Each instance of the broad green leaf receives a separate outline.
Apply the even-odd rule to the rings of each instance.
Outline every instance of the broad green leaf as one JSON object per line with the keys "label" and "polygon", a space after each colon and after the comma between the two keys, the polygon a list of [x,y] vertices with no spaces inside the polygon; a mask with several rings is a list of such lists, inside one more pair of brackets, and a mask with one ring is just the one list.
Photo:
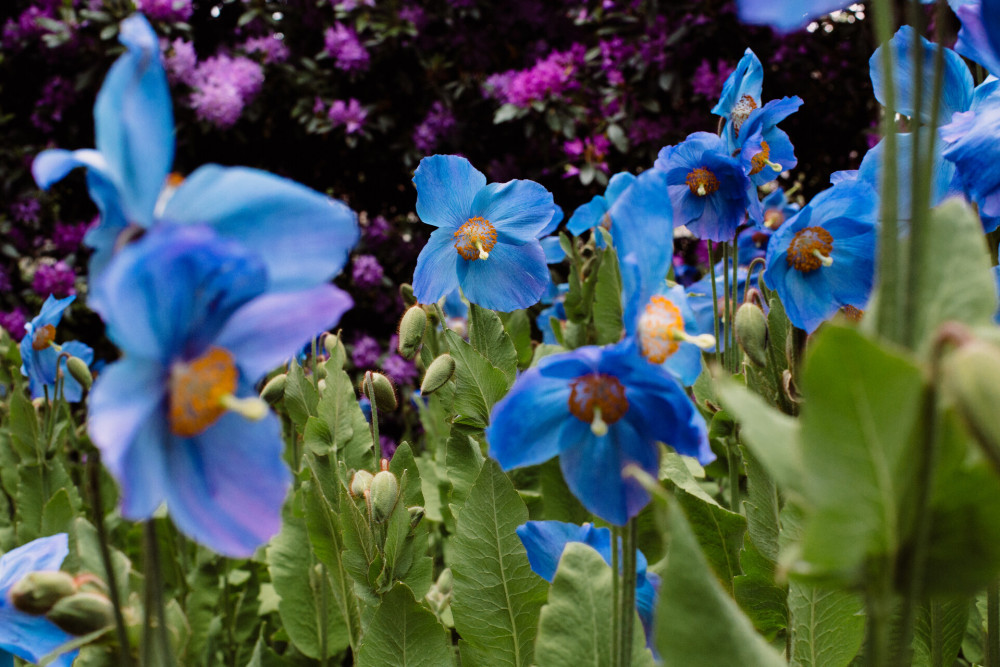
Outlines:
{"label": "broad green leaf", "polygon": [[746,528],[746,519],[741,515],[730,511],[713,502],[708,502],[679,488],[674,490],[677,503],[682,509],[707,561],[721,583],[731,594],[733,590],[733,578],[741,573],[739,562],[739,554]]}
{"label": "broad green leaf", "polygon": [[473,485],[478,477],[483,465],[484,458],[477,441],[456,425],[453,429],[447,443],[447,450],[445,459],[448,479],[451,483],[450,501],[452,512],[456,517],[463,506]]}
{"label": "broad green leaf", "polygon": [[318,395],[311,379],[305,377],[302,367],[293,358],[288,372],[284,394],[283,403],[290,418],[300,432],[304,429],[308,416],[316,414]]}
{"label": "broad green leaf", "polygon": [[326,363],[327,374],[325,379],[326,385],[316,409],[318,416],[326,423],[331,435],[331,442],[338,460],[343,461],[349,469],[372,469],[375,464],[369,425],[359,405],[353,384],[346,372],[342,370],[339,355]]}
{"label": "broad green leaf", "polygon": [[405,507],[423,506],[423,497],[418,468],[409,443],[403,442],[397,448],[389,465],[389,470],[399,478],[406,472],[408,480],[406,485],[402,488],[401,501]]}
{"label": "broad green leaf", "polygon": [[366,632],[357,657],[358,667],[445,667],[453,663],[451,642],[444,628],[438,622],[433,613],[415,602],[412,592],[403,584],[398,584],[384,596]]}
{"label": "broad green leaf", "polygon": [[259,637],[256,643],[250,661],[246,667],[287,667],[289,663],[283,658],[273,651],[264,641],[263,637]]}
{"label": "broad green leaf", "polygon": [[866,557],[894,557],[902,537],[899,533],[905,495],[914,476],[913,434],[918,422],[923,384],[922,371],[908,360],[873,343],[854,330],[829,325],[817,334],[803,371],[802,386],[805,402],[801,417],[801,435],[804,470],[803,484],[814,511],[805,528],[802,556],[810,570],[820,576],[829,575],[852,579]]}
{"label": "broad green leaf", "polygon": [[789,589],[788,601],[793,631],[793,660],[804,667],[844,667],[851,663],[861,646],[864,634],[863,602],[859,595],[838,589],[825,589],[805,582],[791,581]]}
{"label": "broad green leaf", "polygon": [[656,643],[664,665],[682,665],[686,667],[717,667],[721,665],[744,665],[758,667],[785,667],[786,662],[754,629],[752,624],[722,587],[710,568],[682,511],[676,504],[671,504],[668,509],[671,540],[659,596],[656,618]]}
{"label": "broad green leaf", "polygon": [[933,599],[922,605],[918,613],[914,630],[914,643],[913,666],[918,667],[950,667],[954,664],[962,645],[969,619],[972,603],[968,598],[950,600]]}
{"label": "broad green leaf", "polygon": [[518,359],[517,352],[497,313],[480,307],[475,304],[470,304],[469,317],[469,341],[473,348],[492,364],[506,375],[509,383],[513,383],[516,374]]}
{"label": "broad green leaf", "polygon": [[303,432],[303,444],[306,449],[312,453],[322,455],[328,453],[332,446],[333,440],[333,436],[327,423],[318,417],[310,416],[307,420]]}
{"label": "broad green leaf", "polygon": [[596,333],[596,344],[601,345],[618,342],[622,336],[623,326],[622,285],[617,255],[613,247],[609,245],[603,254],[603,258],[597,272],[597,280],[594,295],[594,307],[593,316]]}
{"label": "broad green leaf", "polygon": [[444,333],[449,345],[451,354],[456,362],[455,382],[456,386],[453,409],[463,423],[483,429],[488,425],[493,405],[506,393],[511,384],[504,372],[497,368],[453,331],[447,329]]}
{"label": "broad green leaf", "polygon": [[540,610],[546,595],[546,583],[531,571],[524,547],[514,530],[528,520],[528,512],[510,481],[496,462],[491,459],[486,461],[458,519],[451,564],[454,576],[454,593],[452,608],[455,624],[465,646],[462,650],[463,665],[527,666],[532,664],[533,648]]}
{"label": "broad green leaf", "polygon": [[50,499],[61,490],[65,490],[72,508],[80,510],[82,503],[79,493],[60,459],[53,459],[43,465],[31,464],[18,466],[19,480],[15,504],[17,520],[17,534],[20,542],[25,543],[43,535],[43,512]]}
{"label": "broad green leaf", "polygon": [[542,500],[545,520],[557,520],[580,524],[591,520],[591,515],[569,489],[564,478],[557,458],[553,458],[538,467],[539,480],[541,485]]}
{"label": "broad green leaf", "polygon": [[9,424],[12,444],[18,456],[25,462],[40,462],[44,454],[43,445],[40,440],[38,416],[32,404],[25,394],[23,388],[16,384],[10,389]]}
{"label": "broad green leaf", "polygon": [[533,353],[531,334],[531,324],[526,310],[518,310],[508,313],[499,314],[505,329],[514,345],[517,355],[518,368],[526,368],[531,361]]}
{"label": "broad green leaf", "polygon": [[778,559],[778,546],[780,509],[777,489],[774,483],[758,460],[746,446],[741,447],[747,479],[747,497],[743,502],[748,524],[748,535],[762,555],[772,563],[776,563]]}
{"label": "broad green leaf", "polygon": [[64,488],[57,491],[46,504],[42,513],[41,530],[41,535],[51,535],[66,531],[75,514],[68,490]]}
{"label": "broad green leaf", "polygon": [[672,452],[662,451],[659,475],[661,481],[666,480],[691,495],[707,503],[717,505],[717,501],[708,494],[698,483],[685,460],[685,456]]}
{"label": "broad green leaf", "polygon": [[[535,651],[536,663],[548,667],[583,667],[587,665],[598,667],[611,664],[612,596],[612,570],[591,546],[572,541],[564,548],[546,605],[542,608]],[[645,639],[641,622],[635,613],[632,652],[632,665],[653,665],[652,657],[645,647]]]}

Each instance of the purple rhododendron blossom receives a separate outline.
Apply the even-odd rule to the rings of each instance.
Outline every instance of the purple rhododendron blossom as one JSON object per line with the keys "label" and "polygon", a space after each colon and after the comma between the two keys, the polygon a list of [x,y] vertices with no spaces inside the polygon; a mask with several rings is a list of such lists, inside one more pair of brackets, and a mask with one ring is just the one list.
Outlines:
{"label": "purple rhododendron blossom", "polygon": [[15,342],[19,342],[25,337],[25,326],[27,323],[27,314],[22,308],[18,307],[11,311],[0,311],[0,327],[7,331]]}
{"label": "purple rhododendron blossom", "polygon": [[367,69],[369,64],[369,54],[353,29],[339,22],[324,31],[324,51],[335,59],[338,68],[348,72],[355,71],[361,71]]}
{"label": "purple rhododendron blossom", "polygon": [[152,20],[167,22],[187,21],[192,17],[193,9],[191,0],[135,0],[136,10],[143,13]]}
{"label": "purple rhododendron blossom", "polygon": [[353,261],[352,274],[352,280],[359,288],[370,288],[375,287],[381,284],[384,274],[382,266],[374,255],[357,255]]}
{"label": "purple rhododendron blossom", "polygon": [[343,125],[347,134],[352,134],[358,131],[362,128],[367,117],[367,112],[357,99],[352,98],[348,101],[340,100],[333,101],[328,112],[328,117],[335,127]]}
{"label": "purple rhododendron blossom", "polygon": [[161,39],[161,49],[164,55],[164,64],[170,81],[192,85],[195,79],[195,71],[197,67],[197,56],[192,42],[177,37],[172,43]]}
{"label": "purple rhododendron blossom", "polygon": [[363,335],[354,343],[352,354],[352,361],[355,366],[360,369],[365,369],[374,367],[377,363],[382,351],[380,346],[377,340],[371,336]]}
{"label": "purple rhododendron blossom", "polygon": [[272,64],[284,62],[289,58],[289,51],[283,40],[277,35],[266,36],[256,37],[248,39],[243,45],[243,50],[250,54],[261,54],[264,64]]}
{"label": "purple rhododendron blossom", "polygon": [[418,372],[414,364],[397,354],[390,354],[382,364],[382,369],[388,377],[392,379],[398,384],[411,384],[418,376]]}
{"label": "purple rhododendron blossom", "polygon": [[43,264],[38,267],[32,280],[32,288],[35,293],[41,296],[50,294],[61,297],[76,294],[74,285],[76,276],[74,270],[62,260],[53,264]]}

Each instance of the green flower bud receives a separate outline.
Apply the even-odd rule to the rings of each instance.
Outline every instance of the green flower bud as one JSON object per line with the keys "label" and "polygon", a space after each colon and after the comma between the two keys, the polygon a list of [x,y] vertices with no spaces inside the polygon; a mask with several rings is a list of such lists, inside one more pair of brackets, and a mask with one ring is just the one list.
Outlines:
{"label": "green flower bud", "polygon": [[450,593],[453,587],[453,575],[450,568],[445,568],[441,573],[436,583],[436,587],[442,594],[446,595]]}
{"label": "green flower bud", "polygon": [[86,363],[78,357],[71,356],[67,359],[66,366],[71,377],[79,382],[85,389],[89,390],[93,381],[92,375]]}
{"label": "green flower bud", "polygon": [[424,508],[420,506],[407,507],[410,517],[410,529],[412,530],[417,526],[424,516],[425,512]]}
{"label": "green flower bud", "polygon": [[744,303],[737,310],[734,321],[735,333],[738,342],[750,360],[759,367],[765,367],[767,363],[767,353],[769,333],[766,316],[761,308],[751,303]]}
{"label": "green flower bud", "polygon": [[374,391],[374,400],[379,410],[387,411],[391,411],[395,410],[398,404],[393,383],[384,375],[380,373],[368,372],[362,382],[361,390],[364,395],[368,396],[367,385],[367,377],[371,377],[372,384]]}
{"label": "green flower bud", "polygon": [[414,305],[405,312],[400,322],[398,341],[398,351],[405,359],[412,359],[416,354],[423,340],[427,322],[427,315],[423,308],[418,305]]}
{"label": "green flower bud", "polygon": [[285,388],[287,380],[287,374],[282,373],[274,377],[266,383],[261,392],[260,397],[266,402],[271,405],[275,404],[283,398]]}
{"label": "green flower bud", "polygon": [[456,368],[456,362],[450,354],[444,353],[433,360],[426,372],[420,387],[421,395],[429,395],[441,388],[450,380],[454,373]]}
{"label": "green flower bud", "polygon": [[399,486],[396,476],[388,470],[382,470],[375,475],[371,483],[370,492],[370,498],[373,520],[378,523],[384,522],[394,509],[398,500]]}
{"label": "green flower bud", "polygon": [[324,339],[323,344],[327,354],[330,357],[334,357],[336,351],[341,358],[346,358],[346,352],[339,335],[327,335]]}
{"label": "green flower bud", "polygon": [[978,340],[974,340],[961,346],[945,359],[942,366],[943,390],[950,397],[972,434],[983,446],[986,452],[993,458],[1000,453],[1000,422],[997,418],[997,406],[1000,402],[1000,385],[996,382],[1000,374],[1000,348]]}
{"label": "green flower bud", "polygon": [[356,498],[363,497],[366,491],[370,489],[374,476],[366,470],[359,470],[354,475],[351,482],[350,491],[351,495]]}
{"label": "green flower bud", "polygon": [[58,601],[46,615],[47,619],[66,632],[73,635],[82,636],[111,625],[113,621],[113,606],[107,597],[94,593],[77,593]]}
{"label": "green flower bud", "polygon": [[400,284],[399,292],[405,306],[410,307],[416,304],[417,301],[413,291],[412,285],[407,283]]}
{"label": "green flower bud", "polygon": [[65,572],[57,571],[39,571],[27,574],[14,584],[9,591],[9,596],[14,607],[22,612],[33,615],[42,615],[49,611],[60,599],[75,594],[77,590],[73,577]]}

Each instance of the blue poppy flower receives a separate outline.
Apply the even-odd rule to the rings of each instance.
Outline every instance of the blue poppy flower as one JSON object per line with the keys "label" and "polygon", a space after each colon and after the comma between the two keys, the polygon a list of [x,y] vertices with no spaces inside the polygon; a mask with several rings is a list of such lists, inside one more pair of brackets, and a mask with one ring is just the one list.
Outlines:
{"label": "blue poppy flower", "polygon": [[557,234],[554,234],[564,217],[563,209],[556,204],[554,214],[551,221],[538,234],[538,238],[541,244],[547,264],[555,264],[564,260],[566,256]]}
{"label": "blue poppy flower", "polygon": [[[608,214],[612,206],[621,194],[627,190],[636,180],[635,176],[627,172],[620,172],[611,177],[603,195],[597,195],[589,202],[578,207],[570,218],[567,224],[567,230],[575,236],[579,236],[589,230],[595,230],[600,224],[609,229],[611,225],[611,220]],[[603,236],[597,234],[597,247],[604,248]]]}
{"label": "blue poppy flower", "polygon": [[[42,616],[29,615],[15,608],[10,599],[10,589],[25,576],[35,571],[57,571],[68,554],[68,538],[65,532],[51,536],[40,538],[14,549],[0,556],[0,664],[13,665],[11,654],[30,662],[37,663],[45,656],[75,638]],[[50,664],[56,667],[70,667],[79,651],[75,650],[62,655]]]}
{"label": "blue poppy flower", "polygon": [[759,258],[763,259],[766,255],[767,247],[773,230],[765,226],[758,227],[754,226],[745,228],[738,234],[737,243],[737,261],[740,266],[748,266],[754,259]]}
{"label": "blue poppy flower", "polygon": [[[532,571],[550,583],[554,580],[559,561],[567,543],[579,542],[589,546],[599,553],[607,564],[611,566],[611,531],[607,528],[598,528],[590,524],[579,525],[557,521],[529,521],[517,528],[516,533],[525,547]],[[643,552],[636,550],[636,606],[647,640],[647,645],[652,646],[653,620],[661,578],[648,570],[648,564]],[[619,543],[619,553],[623,549]]]}
{"label": "blue poppy flower", "polygon": [[237,240],[260,256],[267,267],[270,289],[283,292],[320,285],[339,273],[360,236],[355,214],[344,204],[287,179],[254,169],[205,165],[182,181],[168,176],[174,156],[174,132],[171,101],[157,36],[143,15],[135,15],[121,22],[120,39],[127,49],[110,69],[94,106],[96,150],[47,150],[38,155],[32,167],[37,184],[45,190],[79,166],[86,168],[89,193],[101,212],[100,224],[88,232],[83,242],[94,250],[90,266],[92,280],[104,269],[129,226],[147,229],[157,224],[210,225],[222,236]]}
{"label": "blue poppy flower", "polygon": [[626,341],[633,341],[640,355],[652,364],[658,365],[675,377],[683,386],[692,386],[701,372],[702,350],[714,349],[715,339],[710,332],[715,326],[705,328],[696,317],[688,302],[687,295],[682,285],[669,286],[662,280],[660,289],[647,298],[640,300],[636,294],[627,302],[625,319]]}
{"label": "blue poppy flower", "polygon": [[184,534],[224,555],[246,557],[278,531],[290,474],[282,457],[284,450],[280,422],[257,397],[253,383],[297,353],[306,342],[337,321],[352,303],[349,297],[331,284],[279,295],[268,291],[268,269],[258,256],[237,243],[219,237],[210,227],[192,226],[161,226],[120,251],[93,287],[90,304],[106,323],[108,336],[123,352],[123,358],[107,367],[95,382],[90,396],[88,430],[106,465],[121,487],[121,513],[130,520],[148,519],[164,500],[176,525]]}
{"label": "blue poppy flower", "polygon": [[737,0],[739,19],[745,23],[770,26],[781,32],[790,32],[803,28],[813,19],[844,8],[853,3],[848,0]]}
{"label": "blue poppy flower", "polygon": [[662,149],[654,166],[665,173],[668,193],[673,205],[674,226],[684,225],[699,238],[720,242],[732,241],[739,226],[745,222],[748,212],[752,221],[762,220],[762,213],[756,192],[739,159],[731,157],[723,139],[711,133],[698,132],[691,135],[680,145]]}
{"label": "blue poppy flower", "polygon": [[951,123],[942,127],[940,133],[946,145],[943,154],[945,164],[956,169],[958,181],[969,199],[977,205],[986,233],[995,230],[1000,224],[1000,172],[995,161],[1000,157],[1000,148],[996,140],[996,125],[1000,120],[1000,81],[992,77],[977,88],[969,111],[955,114]]}
{"label": "blue poppy flower", "polygon": [[542,304],[548,304],[548,306],[540,311],[536,317],[535,322],[542,334],[544,344],[558,345],[559,341],[555,334],[552,323],[552,317],[561,322],[567,321],[567,317],[564,304],[569,287],[567,283],[562,283],[558,285],[553,284],[541,301]]}
{"label": "blue poppy flower", "polygon": [[752,112],[760,107],[762,102],[763,66],[752,50],[748,48],[732,73],[727,77],[718,103],[712,108],[712,113],[725,119],[724,134],[730,143],[737,137],[743,124],[749,117]]}
{"label": "blue poppy flower", "polygon": [[770,101],[762,107],[751,112],[741,128],[739,137],[734,135],[734,144],[730,146],[731,152],[739,151],[741,160],[754,186],[760,186],[776,179],[781,172],[795,167],[797,163],[792,144],[786,133],[778,128],[777,124],[799,109],[803,102],[798,96]]}
{"label": "blue poppy flower", "polygon": [[955,45],[955,51],[965,57],[981,65],[994,75],[1000,74],[1000,57],[997,50],[991,43],[990,32],[997,35],[998,29],[996,3],[990,3],[990,15],[994,20],[994,29],[988,30],[984,14],[984,4],[978,0],[967,1],[958,3],[952,2],[952,7],[961,22],[961,28],[958,33],[958,39]]}
{"label": "blue poppy flower", "polygon": [[75,296],[57,299],[49,295],[37,316],[26,325],[26,334],[20,343],[20,352],[22,360],[21,374],[29,378],[29,388],[33,398],[42,398],[47,394],[50,400],[56,399],[56,383],[59,372],[63,374],[62,394],[64,399],[71,403],[81,401],[83,390],[79,382],[66,372],[66,357],[59,358],[63,353],[80,358],[89,366],[93,361],[93,350],[83,342],[71,341],[59,345],[55,344],[55,334],[64,310],[75,300]]}
{"label": "blue poppy flower", "polygon": [[844,305],[862,309],[866,307],[873,286],[876,243],[877,197],[873,189],[862,180],[841,183],[819,194],[794,217],[779,228],[770,239],[763,277],[768,286],[776,291],[792,324],[810,333]]}
{"label": "blue poppy flower", "polygon": [[550,222],[555,210],[552,194],[536,182],[518,179],[502,184],[486,184],[486,178],[463,157],[436,155],[423,158],[412,179],[417,189],[417,212],[422,221],[437,228],[419,255],[413,281],[414,294],[421,303],[433,303],[459,286],[469,302],[494,310],[510,311],[530,306],[538,302],[551,279],[538,236]]}
{"label": "blue poppy flower", "polygon": [[611,523],[622,526],[649,502],[649,494],[635,479],[623,477],[622,470],[633,463],[652,475],[658,474],[660,441],[705,463],[715,459],[708,444],[706,423],[680,386],[667,372],[639,357],[630,342],[604,348],[590,346],[547,357],[521,375],[507,395],[495,405],[486,434],[490,453],[505,470],[538,464],[557,456],[569,489],[589,511]]}

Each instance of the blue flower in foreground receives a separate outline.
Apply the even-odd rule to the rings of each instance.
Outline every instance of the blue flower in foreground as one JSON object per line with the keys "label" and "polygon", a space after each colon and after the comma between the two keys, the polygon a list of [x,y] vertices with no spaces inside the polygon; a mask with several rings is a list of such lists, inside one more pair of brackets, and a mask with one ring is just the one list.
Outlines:
{"label": "blue flower in foreground", "polygon": [[590,346],[546,357],[520,376],[509,393],[494,407],[487,433],[490,454],[505,470],[539,464],[558,455],[563,475],[571,491],[590,512],[613,524],[623,525],[649,502],[649,494],[635,479],[622,475],[626,465],[634,464],[655,477],[659,464],[659,441],[706,463],[715,458],[708,444],[706,423],[680,386],[667,372],[639,357],[630,342],[604,348]]}
{"label": "blue flower in foreground", "polygon": [[461,156],[434,155],[422,159],[413,177],[417,192],[417,212],[422,221],[437,228],[419,255],[413,281],[414,293],[420,303],[434,303],[459,286],[469,301],[485,308],[501,311],[510,311],[531,306],[540,300],[550,281],[545,255],[537,237],[550,222],[555,212],[552,194],[536,182],[521,180],[486,185],[486,177]]}
{"label": "blue flower in foreground", "polygon": [[[548,520],[544,521],[529,521],[517,528],[516,532],[525,547],[532,571],[550,583],[554,580],[559,561],[567,544],[571,542],[585,543],[599,553],[606,563],[611,564],[611,531],[607,528],[597,528],[588,523],[581,526],[564,522]],[[649,646],[652,642],[652,626],[660,582],[659,576],[647,571],[648,565],[643,552],[636,550],[636,605]]]}
{"label": "blue flower in foreground", "polygon": [[756,192],[739,159],[731,157],[723,139],[711,133],[700,132],[690,135],[680,146],[662,148],[654,167],[665,172],[669,196],[673,204],[675,226],[684,225],[699,238],[720,242],[732,241],[739,226],[744,223],[748,212],[753,221],[761,220],[762,214]]}
{"label": "blue flower in foreground", "polygon": [[107,367],[95,382],[90,396],[88,428],[109,470],[121,485],[121,513],[130,520],[148,519],[164,500],[176,525],[184,533],[224,555],[246,557],[278,531],[290,474],[282,457],[284,450],[279,419],[259,400],[253,386],[264,374],[295,355],[307,341],[337,322],[352,303],[346,294],[329,284],[298,292],[275,294],[267,291],[267,269],[258,256],[234,242],[219,238],[210,227],[168,226],[152,231],[119,252],[93,287],[90,303],[106,322],[109,338],[123,351],[123,358]]}
{"label": "blue flower in foreground", "polygon": [[862,180],[841,183],[819,194],[794,217],[774,233],[769,244],[766,269],[763,277],[768,286],[776,291],[792,324],[810,333],[843,306],[865,309],[873,286],[876,242],[877,198],[873,189]]}
{"label": "blue flower in foreground", "polygon": [[739,150],[741,159],[754,185],[759,186],[774,180],[782,171],[794,168],[797,164],[792,144],[786,133],[778,128],[777,124],[799,109],[803,102],[798,96],[770,101],[761,108],[752,111],[741,129],[739,137],[734,137],[737,143],[730,148],[734,151]]}
{"label": "blue flower in foreground", "polygon": [[[25,576],[35,571],[57,571],[68,554],[68,537],[64,532],[53,536],[40,538],[12,550],[0,556],[0,665],[13,665],[11,654],[33,663],[39,662],[42,658],[75,638],[59,628],[43,616],[33,616],[20,611],[14,607],[10,599],[10,589]],[[49,665],[56,667],[70,667],[77,654],[77,650],[62,655]]]}
{"label": "blue flower in foreground", "polygon": [[51,294],[44,303],[39,314],[26,325],[26,334],[20,344],[20,352],[22,360],[21,374],[29,378],[29,388],[33,398],[41,398],[47,394],[50,400],[56,399],[56,385],[58,370],[62,371],[63,376],[62,395],[67,402],[77,402],[81,400],[83,391],[81,385],[66,370],[66,358],[59,359],[63,353],[80,358],[89,366],[93,361],[93,350],[85,344],[77,341],[72,341],[59,345],[54,343],[56,331],[64,310],[74,301],[75,295],[56,300]]}
{"label": "blue flower in foreground", "polygon": [[117,246],[136,234],[124,233],[130,226],[146,229],[159,224],[210,225],[222,236],[236,240],[260,256],[267,268],[270,288],[276,291],[306,289],[326,282],[340,271],[360,234],[355,214],[345,205],[295,182],[255,169],[204,165],[184,180],[168,176],[174,156],[174,132],[171,101],[157,36],[143,15],[135,15],[121,22],[120,39],[127,49],[109,71],[94,106],[96,150],[46,150],[35,159],[32,169],[38,186],[47,189],[77,167],[86,167],[89,193],[101,212],[100,224],[88,232],[83,242],[95,250],[90,266],[92,280],[104,269]]}

